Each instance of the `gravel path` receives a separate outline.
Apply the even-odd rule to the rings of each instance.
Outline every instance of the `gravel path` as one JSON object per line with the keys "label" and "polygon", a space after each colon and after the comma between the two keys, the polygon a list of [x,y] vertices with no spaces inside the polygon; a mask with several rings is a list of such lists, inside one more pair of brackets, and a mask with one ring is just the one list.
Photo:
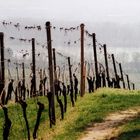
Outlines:
{"label": "gravel path", "polygon": [[114,136],[118,133],[119,129],[119,126],[121,126],[127,122],[134,119],[136,117],[140,114],[140,108],[134,109],[129,109],[125,111],[121,111],[119,112],[113,113],[106,117],[102,123],[95,123],[91,126],[86,129],[86,134],[81,138],[79,139],[82,140],[111,140],[109,139],[114,140],[116,139],[113,139],[113,137]]}

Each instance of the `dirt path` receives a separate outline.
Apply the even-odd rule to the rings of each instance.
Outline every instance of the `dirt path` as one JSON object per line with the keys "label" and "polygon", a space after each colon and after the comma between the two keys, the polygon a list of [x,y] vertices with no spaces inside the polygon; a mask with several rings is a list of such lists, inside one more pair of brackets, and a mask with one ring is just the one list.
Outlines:
{"label": "dirt path", "polygon": [[[119,112],[110,114],[108,117],[106,117],[102,123],[96,123],[91,126],[90,127],[86,129],[86,134],[79,140],[109,140],[114,136],[116,136],[119,130],[119,126],[120,126],[133,119],[139,115],[140,115],[140,108],[136,108],[134,109],[129,109],[125,111],[121,111]],[[111,140],[116,140],[114,139],[113,139]]]}

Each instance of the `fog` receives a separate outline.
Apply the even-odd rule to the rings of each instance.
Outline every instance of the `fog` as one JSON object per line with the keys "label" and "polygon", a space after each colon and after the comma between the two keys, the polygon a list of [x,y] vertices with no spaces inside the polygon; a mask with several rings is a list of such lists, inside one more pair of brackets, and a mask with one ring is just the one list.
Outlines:
{"label": "fog", "polygon": [[[114,53],[117,61],[122,63],[125,72],[130,74],[130,78],[132,81],[136,81],[136,87],[139,88],[140,82],[139,76],[140,68],[140,46],[139,48],[140,40],[140,17],[139,19],[140,11],[140,1],[138,0],[102,0],[67,0],[50,0],[52,1],[44,0],[5,0],[1,0],[0,11],[0,31],[5,33],[5,48],[11,48],[13,52],[13,57],[19,58],[21,49],[24,48],[31,52],[31,44],[27,43],[28,44],[22,43],[16,40],[12,41],[8,38],[12,36],[19,38],[25,38],[30,39],[34,36],[38,42],[45,43],[46,41],[45,22],[50,21],[53,26],[60,27],[65,26],[63,27],[79,26],[81,22],[85,24],[85,28],[91,33],[96,33],[97,40],[102,44],[106,44],[107,46],[108,53]],[[79,42],[75,45],[72,44],[68,45],[64,44],[64,41],[74,41],[80,39],[80,32],[72,33],[67,36],[61,32],[52,31],[52,44],[56,49],[64,54],[64,55],[69,56],[78,61],[80,56],[80,46]],[[92,43],[93,40],[89,41],[85,40],[85,57],[91,61],[93,61],[93,57],[92,46],[87,47],[87,43]],[[22,29],[25,25],[40,25],[44,28],[41,32],[36,31],[26,31]],[[8,26],[4,27],[1,22],[5,20],[6,22],[12,21],[12,23],[20,23],[21,25],[20,31],[16,29],[12,26]],[[45,53],[45,58],[47,55],[47,50],[40,50],[38,45],[37,51]],[[100,61],[102,61],[102,56],[99,57]]]}

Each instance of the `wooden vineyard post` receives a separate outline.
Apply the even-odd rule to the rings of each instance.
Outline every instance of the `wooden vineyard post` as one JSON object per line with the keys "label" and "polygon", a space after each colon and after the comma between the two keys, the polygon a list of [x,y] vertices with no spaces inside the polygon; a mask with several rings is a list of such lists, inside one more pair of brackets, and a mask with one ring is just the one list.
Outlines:
{"label": "wooden vineyard post", "polygon": [[4,33],[0,32],[0,56],[1,54],[0,60],[1,64],[0,62],[0,96],[3,96],[1,97],[2,101],[2,104],[4,104],[4,100],[5,96],[4,92],[2,92],[5,86],[5,70],[4,55]]}
{"label": "wooden vineyard post", "polygon": [[105,61],[106,72],[106,76],[108,84],[108,87],[110,87],[110,78],[109,73],[108,62],[107,53],[106,44],[103,45],[104,49],[104,53]]}
{"label": "wooden vineyard post", "polygon": [[121,79],[123,83],[123,87],[125,90],[125,84],[123,75],[121,63],[119,63],[119,66],[121,75]]}
{"label": "wooden vineyard post", "polygon": [[63,104],[60,98],[59,97],[59,91],[58,86],[60,86],[60,82],[58,77],[57,79],[56,66],[56,61],[55,48],[53,48],[53,62],[54,66],[53,64],[54,68],[54,82],[55,86],[54,87],[55,91],[55,95],[58,103],[60,107],[61,117],[62,121],[64,118],[64,109]]}
{"label": "wooden vineyard post", "polygon": [[128,89],[130,90],[131,89],[130,86],[129,77],[130,76],[126,75],[127,79]]}
{"label": "wooden vineyard post", "polygon": [[35,57],[35,40],[36,39],[32,38],[32,60],[33,68],[32,66],[33,76],[33,85],[34,89],[33,92],[33,96],[36,96],[36,70]]}
{"label": "wooden vineyard post", "polygon": [[115,61],[114,54],[110,55],[112,56],[113,66],[114,68],[115,78],[117,81],[117,72],[116,65]]}
{"label": "wooden vineyard post", "polygon": [[23,89],[24,87],[23,92],[23,97],[25,101],[26,96],[25,98],[26,94],[25,96],[26,91],[25,86],[25,70],[24,63],[22,63],[22,71],[23,81],[22,79],[23,85]]}
{"label": "wooden vineyard post", "polygon": [[39,69],[40,80],[39,91],[39,95],[42,96],[43,96],[43,91],[44,93],[43,88],[43,73],[42,69]]}
{"label": "wooden vineyard post", "polygon": [[23,77],[23,84],[25,87],[25,70],[24,63],[22,63],[22,67],[23,73],[22,71]]}
{"label": "wooden vineyard post", "polygon": [[54,97],[55,97],[54,82],[53,69],[52,54],[52,47],[51,32],[51,27],[50,22],[46,22],[46,30],[47,38],[48,52],[48,58],[49,68],[49,72],[50,86],[50,91],[52,95],[51,98],[51,118],[53,122],[54,125],[56,121],[55,114],[55,102]]}
{"label": "wooden vineyard post", "polygon": [[53,58],[54,70],[54,80],[56,83],[57,79],[56,66],[56,61],[55,48],[53,48]]}
{"label": "wooden vineyard post", "polygon": [[94,59],[95,68],[96,82],[96,89],[99,88],[98,79],[98,68],[97,57],[96,44],[96,34],[94,32],[92,35],[93,41],[93,45]]}
{"label": "wooden vineyard post", "polygon": [[70,57],[68,57],[68,60],[69,72],[70,86],[70,95],[73,108],[74,107],[74,103],[73,94],[73,84],[72,75],[71,66]]}
{"label": "wooden vineyard post", "polygon": [[133,90],[135,90],[135,85],[136,84],[132,83],[133,87]]}
{"label": "wooden vineyard post", "polygon": [[80,93],[81,97],[83,97],[85,93],[85,80],[84,67],[84,24],[82,24],[80,25],[81,31],[81,80],[80,89]]}

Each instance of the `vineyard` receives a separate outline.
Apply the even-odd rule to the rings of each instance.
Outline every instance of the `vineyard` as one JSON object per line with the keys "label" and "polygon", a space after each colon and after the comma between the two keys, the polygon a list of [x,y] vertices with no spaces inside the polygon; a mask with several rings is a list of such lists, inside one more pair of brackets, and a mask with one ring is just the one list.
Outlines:
{"label": "vineyard", "polygon": [[[0,82],[0,101],[1,109],[0,122],[2,122],[0,128],[0,139],[8,140],[9,139],[43,139],[44,137],[48,139],[78,139],[81,133],[90,122],[98,122],[102,121],[104,116],[111,112],[126,109],[130,107],[139,105],[137,98],[140,99],[138,93],[135,89],[135,83],[129,79],[129,74],[124,71],[121,62],[116,61],[114,54],[108,53],[107,44],[101,44],[98,39],[98,35],[92,31],[86,30],[86,25],[82,24],[68,27],[62,26],[58,27],[48,22],[44,25],[25,25],[21,23],[14,23],[10,21],[1,21],[0,26],[1,30],[0,35]],[[128,105],[125,100],[128,100],[132,100]],[[128,93],[130,90],[130,93],[124,97],[124,92]],[[84,116],[89,113],[89,118]],[[121,102],[117,105],[117,100]],[[60,130],[64,130],[64,135]],[[116,95],[114,91],[120,94]],[[46,135],[44,135],[44,131],[46,131]],[[103,92],[99,90],[102,88]],[[68,124],[66,127],[64,123]],[[110,106],[106,103],[109,102]],[[14,30],[16,32],[10,32]],[[69,120],[72,124],[70,125]],[[136,93],[133,97],[135,91]]]}

